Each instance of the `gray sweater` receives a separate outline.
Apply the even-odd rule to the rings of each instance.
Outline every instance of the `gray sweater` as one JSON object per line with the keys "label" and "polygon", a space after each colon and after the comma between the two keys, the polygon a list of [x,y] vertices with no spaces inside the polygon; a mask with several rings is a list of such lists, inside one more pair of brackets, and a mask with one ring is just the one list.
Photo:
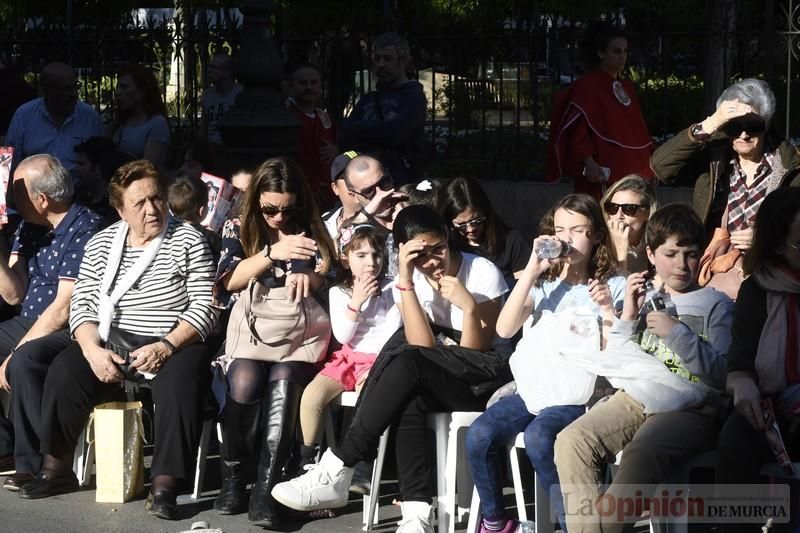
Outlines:
{"label": "gray sweater", "polygon": [[665,338],[661,339],[646,331],[644,316],[632,321],[616,320],[611,330],[611,334],[623,335],[631,338],[646,351],[663,362],[672,372],[693,382],[701,382],[720,392],[724,391],[726,375],[726,355],[731,342],[731,329],[734,313],[734,302],[723,293],[711,288],[704,288],[672,297],[680,321]]}

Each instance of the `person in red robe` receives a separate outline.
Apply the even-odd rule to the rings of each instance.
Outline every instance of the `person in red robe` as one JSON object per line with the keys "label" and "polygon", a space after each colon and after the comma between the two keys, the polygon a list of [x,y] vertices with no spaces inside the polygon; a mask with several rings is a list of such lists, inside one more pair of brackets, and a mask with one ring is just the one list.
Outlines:
{"label": "person in red robe", "polygon": [[295,111],[302,124],[299,134],[296,154],[296,158],[311,188],[317,202],[321,209],[326,210],[333,206],[335,199],[330,184],[330,170],[333,159],[338,155],[336,126],[328,112],[320,107],[322,93],[321,88],[321,76],[319,70],[313,65],[305,63],[297,66],[292,70],[289,85],[290,96],[287,100],[287,106]]}
{"label": "person in red robe", "polygon": [[622,30],[606,22],[598,22],[588,26],[581,46],[587,73],[555,96],[551,121],[548,149],[548,170],[547,181],[555,181],[563,177],[574,179],[575,191],[590,194],[599,200],[608,185],[630,174],[637,174],[648,179],[653,177],[649,162],[653,144],[641,111],[633,83],[620,77],[628,59],[628,42]]}

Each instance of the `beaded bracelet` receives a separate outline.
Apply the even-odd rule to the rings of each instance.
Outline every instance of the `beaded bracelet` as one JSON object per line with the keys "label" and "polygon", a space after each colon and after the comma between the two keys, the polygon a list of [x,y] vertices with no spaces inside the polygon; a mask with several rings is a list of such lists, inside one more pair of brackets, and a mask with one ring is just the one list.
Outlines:
{"label": "beaded bracelet", "polygon": [[414,289],[414,285],[413,283],[408,287],[402,287],[398,285],[395,285],[395,288],[400,291],[413,291]]}

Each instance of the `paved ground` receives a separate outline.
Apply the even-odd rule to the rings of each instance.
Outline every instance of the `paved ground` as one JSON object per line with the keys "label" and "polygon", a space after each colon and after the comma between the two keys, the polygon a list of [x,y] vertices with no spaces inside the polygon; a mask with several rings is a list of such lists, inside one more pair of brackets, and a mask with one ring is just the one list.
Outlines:
{"label": "paved ground", "polygon": [[[206,521],[210,527],[219,527],[226,533],[259,532],[265,530],[248,525],[246,515],[224,516],[216,515],[212,509],[213,493],[197,502],[187,501],[179,506],[178,516],[179,520],[172,522],[161,520],[150,516],[145,512],[143,499],[123,504],[95,504],[95,490],[84,490],[80,492],[51,498],[47,500],[25,500],[10,492],[0,489],[0,532],[31,533],[126,532],[145,533],[174,533],[190,529],[192,522]],[[309,520],[288,519],[282,531],[301,531],[305,533],[335,533],[361,530],[361,498],[352,500],[346,508],[339,510],[336,518]],[[380,513],[381,523],[375,530],[379,532],[393,532],[400,509],[391,505],[391,493],[382,502]]]}

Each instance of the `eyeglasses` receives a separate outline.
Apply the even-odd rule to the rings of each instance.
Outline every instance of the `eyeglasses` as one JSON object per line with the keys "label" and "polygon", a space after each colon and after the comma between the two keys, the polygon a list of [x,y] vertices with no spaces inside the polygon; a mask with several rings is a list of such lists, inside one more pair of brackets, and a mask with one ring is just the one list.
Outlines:
{"label": "eyeglasses", "polygon": [[610,216],[616,215],[621,208],[623,212],[627,216],[635,216],[639,209],[649,209],[649,207],[636,204],[619,204],[609,201],[604,204],[604,208],[607,214]]}
{"label": "eyeglasses", "polygon": [[746,132],[748,136],[761,136],[766,130],[766,123],[762,118],[756,115],[737,118],[730,121],[722,127],[722,130],[726,136],[732,139],[738,138],[742,132]]}
{"label": "eyeglasses", "polygon": [[280,207],[269,205],[262,205],[261,210],[262,214],[269,217],[274,217],[278,215],[278,214],[282,214],[288,217],[292,216],[296,213],[298,209],[296,205],[289,206],[285,207]]}
{"label": "eyeglasses", "polygon": [[486,221],[487,217],[485,216],[480,216],[462,223],[457,223],[453,221],[452,224],[455,229],[460,231],[468,229],[470,227],[475,227],[482,224]]}
{"label": "eyeglasses", "polygon": [[387,191],[394,188],[394,184],[392,176],[384,174],[376,184],[363,191],[358,191],[348,187],[348,191],[352,193],[363,197],[369,201],[375,196],[377,189],[381,189],[383,191]]}

